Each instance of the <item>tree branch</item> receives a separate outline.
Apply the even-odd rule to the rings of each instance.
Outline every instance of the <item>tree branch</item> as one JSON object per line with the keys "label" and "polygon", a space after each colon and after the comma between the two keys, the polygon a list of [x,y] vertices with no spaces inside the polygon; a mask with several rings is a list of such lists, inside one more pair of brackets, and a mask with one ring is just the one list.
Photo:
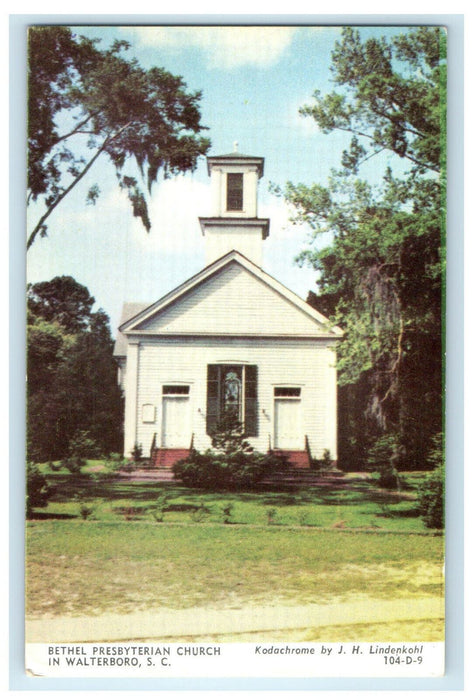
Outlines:
{"label": "tree branch", "polygon": [[65,197],[83,178],[98,158],[104,151],[107,145],[129,127],[132,122],[129,122],[113,135],[106,138],[102,145],[82,171],[62,193],[57,198],[49,207],[45,213],[40,219],[28,238],[27,243],[27,251],[31,247],[37,235],[43,227],[45,222],[49,217],[58,205]]}

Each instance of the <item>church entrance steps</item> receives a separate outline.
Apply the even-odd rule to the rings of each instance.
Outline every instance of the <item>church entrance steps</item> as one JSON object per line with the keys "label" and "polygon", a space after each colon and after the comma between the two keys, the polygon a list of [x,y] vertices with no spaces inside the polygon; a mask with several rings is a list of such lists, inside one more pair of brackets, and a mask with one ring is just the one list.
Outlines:
{"label": "church entrance steps", "polygon": [[309,455],[307,451],[299,450],[274,450],[273,454],[284,457],[287,459],[289,466],[293,469],[310,469],[310,459]]}
{"label": "church entrance steps", "polygon": [[156,448],[153,452],[150,461],[150,468],[171,468],[176,462],[189,456],[190,449],[182,448]]}

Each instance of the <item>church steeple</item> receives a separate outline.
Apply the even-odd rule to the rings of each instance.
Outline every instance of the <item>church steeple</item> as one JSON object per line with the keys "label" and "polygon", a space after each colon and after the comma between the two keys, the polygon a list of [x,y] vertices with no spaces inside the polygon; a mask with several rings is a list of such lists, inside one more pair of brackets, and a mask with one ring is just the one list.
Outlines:
{"label": "church steeple", "polygon": [[[235,151],[232,153],[219,156],[212,156],[207,158],[208,171],[211,179],[212,195],[212,217],[199,217],[203,234],[206,238],[206,263],[208,264],[233,249],[237,250],[261,267],[262,259],[262,242],[269,234],[269,220],[257,218],[257,196],[258,182],[264,171],[264,159],[260,157],[248,156]],[[235,142],[234,147],[239,147]]]}

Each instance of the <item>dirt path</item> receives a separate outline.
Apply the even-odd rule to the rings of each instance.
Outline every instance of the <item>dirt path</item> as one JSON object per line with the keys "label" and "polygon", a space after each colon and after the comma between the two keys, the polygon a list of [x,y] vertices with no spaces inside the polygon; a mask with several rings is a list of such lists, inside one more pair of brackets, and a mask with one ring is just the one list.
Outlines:
{"label": "dirt path", "polygon": [[232,635],[239,637],[243,634],[250,634],[299,630],[312,630],[323,627],[389,624],[406,621],[442,621],[444,616],[443,599],[438,597],[391,600],[372,599],[367,597],[337,604],[324,605],[247,607],[243,609],[222,609],[194,608],[182,610],[163,609],[124,615],[107,614],[94,617],[78,617],[26,620],[26,643],[44,643],[95,642],[107,641],[112,642],[138,640],[157,641],[177,641],[183,638],[225,637],[230,642]]}

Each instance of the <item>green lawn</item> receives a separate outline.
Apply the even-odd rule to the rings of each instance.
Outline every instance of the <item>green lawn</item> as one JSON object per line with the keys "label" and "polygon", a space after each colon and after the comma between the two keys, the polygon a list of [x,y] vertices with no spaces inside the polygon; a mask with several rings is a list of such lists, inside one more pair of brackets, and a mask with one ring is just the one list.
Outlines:
{"label": "green lawn", "polygon": [[155,506],[164,495],[166,502],[159,517],[166,523],[224,522],[223,508],[231,502],[232,508],[229,519],[233,524],[313,527],[346,529],[355,528],[396,532],[429,533],[418,516],[414,484],[418,476],[410,476],[402,494],[380,489],[371,481],[355,477],[341,488],[319,487],[290,492],[278,492],[208,493],[174,484],[132,483],[117,480],[103,481],[95,475],[72,476],[67,472],[47,474],[53,494],[47,507],[36,511],[36,517],[52,519],[80,518],[82,513],[89,519],[104,522],[142,521],[155,522],[157,515]]}
{"label": "green lawn", "polygon": [[[133,483],[121,481],[101,481],[90,476],[74,477],[68,473],[56,472],[47,476],[55,490],[47,507],[38,510],[27,528],[27,609],[29,616],[87,615],[105,612],[129,612],[163,607],[222,606],[240,607],[248,604],[332,602],[356,595],[389,598],[442,595],[443,538],[425,528],[417,514],[415,496],[408,483],[403,494],[382,491],[367,480],[353,479],[343,490],[321,487],[292,492],[210,494],[173,484]],[[168,497],[163,512],[156,517],[153,507],[164,494]],[[223,507],[230,502],[234,505],[229,524],[224,523]],[[86,520],[80,516],[85,507],[89,509]]]}
{"label": "green lawn", "polygon": [[332,531],[304,528],[230,526],[218,524],[194,524],[158,525],[147,522],[110,523],[87,521],[49,521],[29,523],[27,542],[28,582],[27,589],[28,611],[30,615],[93,614],[106,611],[127,612],[161,607],[189,607],[197,605],[239,605],[245,602],[265,604],[272,600],[289,603],[327,602],[355,594],[366,593],[373,597],[441,595],[442,539],[438,537],[353,531]]}

